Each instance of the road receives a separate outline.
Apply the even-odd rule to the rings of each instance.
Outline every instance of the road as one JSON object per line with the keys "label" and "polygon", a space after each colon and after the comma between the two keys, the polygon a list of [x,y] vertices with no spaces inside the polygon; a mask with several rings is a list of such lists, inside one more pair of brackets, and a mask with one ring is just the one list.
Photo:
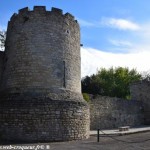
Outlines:
{"label": "road", "polygon": [[[103,135],[100,136],[100,140],[101,141],[97,142],[97,137],[95,136],[90,136],[90,138],[86,140],[80,141],[61,142],[47,143],[21,144],[9,144],[7,148],[8,149],[22,149],[27,150],[27,147],[31,147],[28,149],[39,150],[150,150],[150,132],[146,132],[144,133],[140,133],[132,134],[128,135],[118,136],[115,135],[111,137],[107,137]],[[0,144],[0,150],[6,149],[7,144]]]}
{"label": "road", "polygon": [[[51,143],[50,145],[50,149],[53,150],[150,150],[150,132],[145,132],[147,133],[139,133],[127,135],[121,136],[114,136],[112,137],[116,139],[113,139],[109,137],[100,137],[100,141],[98,144],[97,139],[97,137],[95,136],[91,136],[88,140],[82,141],[63,142],[59,143]],[[129,143],[132,142],[134,143]],[[123,142],[124,141],[126,142]]]}

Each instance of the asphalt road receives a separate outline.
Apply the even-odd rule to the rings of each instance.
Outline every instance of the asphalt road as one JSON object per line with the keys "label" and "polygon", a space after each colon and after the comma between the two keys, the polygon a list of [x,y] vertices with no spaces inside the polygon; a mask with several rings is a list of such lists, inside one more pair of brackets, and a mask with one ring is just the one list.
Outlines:
{"label": "asphalt road", "polygon": [[91,136],[88,140],[82,141],[63,142],[59,143],[51,143],[50,146],[50,150],[150,150],[150,132],[145,132],[147,133],[139,133],[127,135],[121,136],[113,136],[113,139],[109,137],[100,137],[100,141],[98,144],[97,139],[97,137],[95,136]]}
{"label": "asphalt road", "polygon": [[[25,144],[18,144],[6,145],[0,144],[0,150],[6,149],[6,146],[8,146],[7,149],[18,149],[27,150],[28,146],[30,149],[37,150],[150,150],[150,132],[146,132],[144,133],[139,133],[127,135],[119,136],[114,136],[110,137],[102,136],[100,138],[100,142],[97,142],[97,137],[95,136],[91,136],[89,139],[81,141],[60,142],[50,143],[43,143]],[[17,146],[19,147],[16,147]]]}

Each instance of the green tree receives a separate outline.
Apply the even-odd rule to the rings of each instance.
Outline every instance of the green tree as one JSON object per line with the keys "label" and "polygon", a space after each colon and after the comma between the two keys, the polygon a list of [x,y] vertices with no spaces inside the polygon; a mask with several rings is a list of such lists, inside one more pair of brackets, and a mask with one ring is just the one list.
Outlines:
{"label": "green tree", "polygon": [[99,70],[98,71],[95,75],[87,76],[83,79],[82,80],[82,91],[83,93],[87,93],[95,95],[98,94],[106,96],[110,96],[114,97],[125,98],[129,99],[130,98],[130,94],[129,85],[134,82],[142,79],[142,76],[134,69],[130,70],[127,68],[120,67],[116,68],[111,67],[111,68],[108,69],[102,68]]}
{"label": "green tree", "polygon": [[96,95],[97,94],[101,94],[100,89],[101,89],[100,85],[101,86],[99,82],[98,76],[94,75],[90,76],[91,77],[87,76],[84,78],[83,78],[81,82],[82,82],[82,91],[83,93],[87,93]]}

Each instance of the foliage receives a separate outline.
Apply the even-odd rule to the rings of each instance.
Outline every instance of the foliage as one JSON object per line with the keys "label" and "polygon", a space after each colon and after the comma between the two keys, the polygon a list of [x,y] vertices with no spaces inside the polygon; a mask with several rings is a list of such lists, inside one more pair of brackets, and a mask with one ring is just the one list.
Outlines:
{"label": "foliage", "polygon": [[5,47],[5,46],[6,32],[4,31],[0,31],[0,51],[4,51]]}
{"label": "foliage", "polygon": [[84,100],[86,100],[88,103],[90,101],[90,97],[89,94],[85,93],[82,93]]}
{"label": "foliage", "polygon": [[116,68],[111,67],[108,70],[104,68],[102,68],[99,70],[98,70],[97,74],[94,75],[94,74],[89,77],[90,76],[86,76],[86,77],[82,79],[82,91],[83,93],[87,93],[95,95],[97,94],[107,96],[123,98],[129,98],[130,96],[130,94],[129,85],[134,82],[142,79],[141,75],[134,69],[130,70],[127,68],[120,67]]}

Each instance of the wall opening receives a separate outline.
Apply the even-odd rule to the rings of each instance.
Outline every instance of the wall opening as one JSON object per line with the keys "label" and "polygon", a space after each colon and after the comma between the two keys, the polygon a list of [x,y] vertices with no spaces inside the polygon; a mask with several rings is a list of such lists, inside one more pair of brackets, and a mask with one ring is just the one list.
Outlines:
{"label": "wall opening", "polygon": [[66,88],[66,63],[67,62],[63,61],[63,87]]}

